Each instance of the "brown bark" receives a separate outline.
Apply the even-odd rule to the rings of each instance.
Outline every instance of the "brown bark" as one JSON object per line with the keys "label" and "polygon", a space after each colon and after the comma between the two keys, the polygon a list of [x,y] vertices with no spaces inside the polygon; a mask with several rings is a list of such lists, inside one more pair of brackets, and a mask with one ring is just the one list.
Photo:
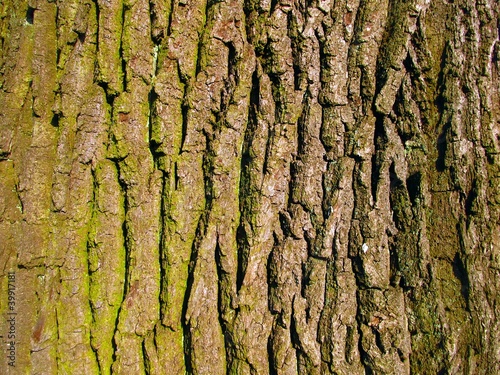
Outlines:
{"label": "brown bark", "polygon": [[[9,349],[1,356],[2,369],[12,374],[500,374],[500,159],[500,20],[497,0],[330,1],[205,0],[4,0],[0,6],[0,267],[2,341],[15,329],[15,367],[9,365]],[[8,322],[9,312],[16,312],[14,326]]]}

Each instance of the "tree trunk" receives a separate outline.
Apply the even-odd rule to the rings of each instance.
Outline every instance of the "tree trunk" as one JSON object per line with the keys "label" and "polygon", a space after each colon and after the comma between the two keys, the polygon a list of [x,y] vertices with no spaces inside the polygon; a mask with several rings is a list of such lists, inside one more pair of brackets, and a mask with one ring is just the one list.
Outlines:
{"label": "tree trunk", "polygon": [[319,1],[262,0],[3,0],[0,6],[1,79],[0,138],[0,303],[4,374],[500,374],[500,18],[497,0],[377,0]]}

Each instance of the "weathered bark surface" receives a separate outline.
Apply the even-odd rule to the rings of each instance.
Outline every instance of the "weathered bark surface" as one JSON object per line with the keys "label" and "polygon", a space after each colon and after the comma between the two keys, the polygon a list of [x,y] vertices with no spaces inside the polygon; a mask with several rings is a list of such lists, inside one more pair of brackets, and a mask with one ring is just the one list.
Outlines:
{"label": "weathered bark surface", "polygon": [[[2,373],[17,374],[500,374],[500,78],[499,3],[494,0],[392,0],[360,1],[182,0],[3,0],[0,6],[0,220],[1,314],[7,314],[8,271],[16,274],[16,368],[9,367],[2,354]],[[8,326],[2,317],[2,335]]]}

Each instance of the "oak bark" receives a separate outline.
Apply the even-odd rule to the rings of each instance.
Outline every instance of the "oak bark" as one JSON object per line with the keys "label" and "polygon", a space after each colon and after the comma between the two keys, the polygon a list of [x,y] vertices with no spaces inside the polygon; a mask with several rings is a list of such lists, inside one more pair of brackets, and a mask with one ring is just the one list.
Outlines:
{"label": "oak bark", "polygon": [[7,335],[9,276],[15,274],[16,342],[15,367],[2,355],[2,368],[9,374],[500,374],[500,20],[497,0],[343,0],[222,0],[4,0],[0,5],[0,307],[3,341]]}

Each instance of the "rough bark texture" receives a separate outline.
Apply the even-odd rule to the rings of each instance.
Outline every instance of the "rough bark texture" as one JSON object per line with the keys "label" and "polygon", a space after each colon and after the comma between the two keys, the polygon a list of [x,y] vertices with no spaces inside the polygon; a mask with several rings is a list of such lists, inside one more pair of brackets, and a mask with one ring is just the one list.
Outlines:
{"label": "rough bark texture", "polygon": [[[339,0],[223,0],[3,0],[0,6],[0,220],[1,314],[7,314],[8,272],[16,272],[16,368],[10,367],[2,354],[2,374],[500,374],[500,78],[499,3],[495,0]],[[2,317],[2,335],[8,327]]]}

